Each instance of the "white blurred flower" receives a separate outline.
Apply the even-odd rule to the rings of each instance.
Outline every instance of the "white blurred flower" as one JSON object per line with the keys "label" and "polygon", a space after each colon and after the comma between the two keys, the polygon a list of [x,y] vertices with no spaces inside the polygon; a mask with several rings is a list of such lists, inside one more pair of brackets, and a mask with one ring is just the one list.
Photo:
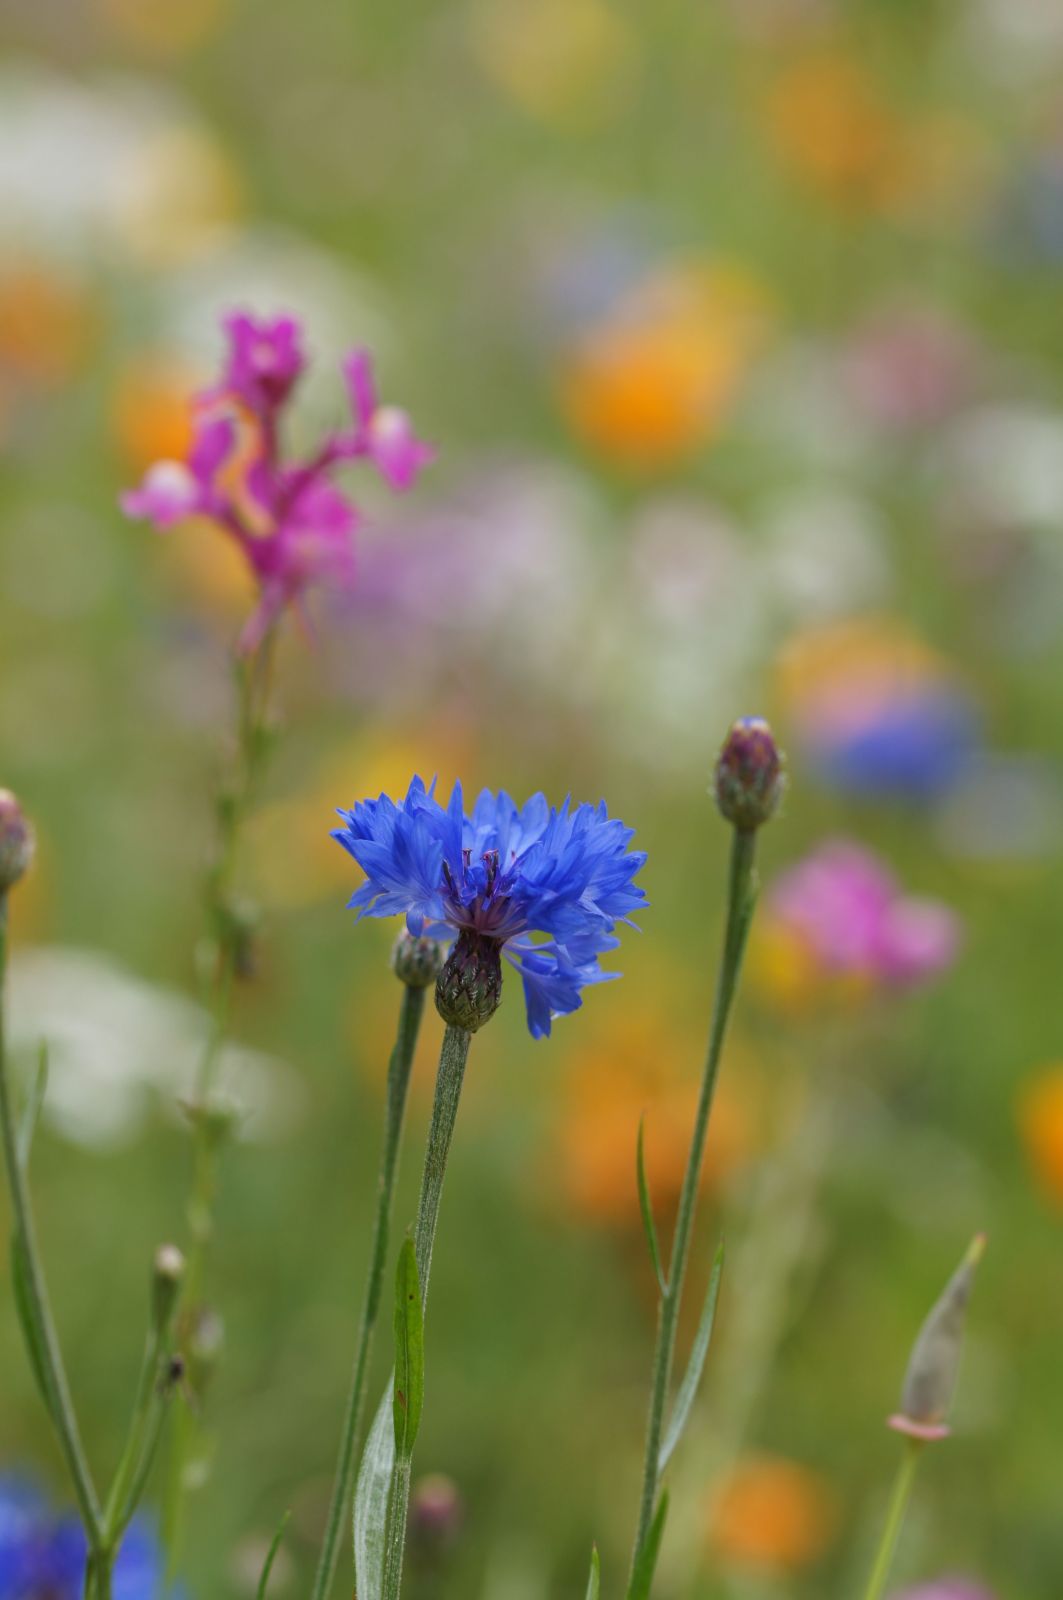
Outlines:
{"label": "white blurred flower", "polygon": [[759,567],[763,583],[772,593],[787,620],[801,623],[823,621],[888,601],[893,586],[888,552],[888,531],[881,517],[867,500],[841,491],[803,487],[771,499],[758,515],[764,540]]}
{"label": "white blurred flower", "polygon": [[954,485],[957,497],[976,510],[984,520],[1044,527],[1052,531],[1054,544],[1063,515],[1063,413],[1017,404],[979,407],[969,412],[946,434],[940,451],[938,467],[946,483]]}
{"label": "white blurred flower", "polygon": [[[191,1099],[210,1023],[203,1009],[179,994],[137,978],[114,961],[94,951],[59,947],[18,949],[12,957],[7,1015],[10,1049],[26,1064],[34,1060],[42,1040],[48,1047],[49,1072],[45,1117],[66,1140],[85,1146],[117,1145],[131,1140],[160,1105],[171,1110],[180,1099]],[[232,1044],[223,1050],[218,1073],[218,1091],[238,1108],[237,1134],[250,1140],[270,1139],[286,1133],[303,1100],[295,1071],[277,1059]]]}

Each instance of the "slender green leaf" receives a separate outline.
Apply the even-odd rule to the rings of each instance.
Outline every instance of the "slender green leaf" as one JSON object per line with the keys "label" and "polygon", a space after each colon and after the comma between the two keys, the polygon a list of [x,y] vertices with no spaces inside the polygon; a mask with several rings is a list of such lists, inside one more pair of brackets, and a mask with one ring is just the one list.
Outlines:
{"label": "slender green leaf", "polygon": [[353,1539],[357,1600],[381,1600],[386,1542],[388,1506],[395,1459],[395,1434],[393,1418],[393,1384],[389,1384],[377,1409],[361,1461],[355,1491],[353,1514]]}
{"label": "slender green leaf", "polygon": [[48,1411],[54,1416],[54,1397],[48,1377],[43,1330],[40,1326],[35,1310],[35,1304],[30,1288],[30,1267],[23,1236],[16,1228],[11,1237],[11,1257],[14,1300],[31,1367],[40,1392]]}
{"label": "slender green leaf", "polygon": [[642,1219],[652,1262],[659,1287],[662,1295],[667,1294],[667,1285],[662,1266],[650,1195],[645,1171],[644,1148],[644,1133],[645,1115],[640,1118],[637,1141],[637,1182]]}
{"label": "slender green leaf", "polygon": [[24,1171],[28,1164],[32,1144],[46,1092],[48,1077],[48,1050],[46,1042],[41,1040],[36,1068],[31,1082],[26,1104],[18,1131],[16,1145],[19,1164]]}
{"label": "slender green leaf", "polygon": [[585,1600],[600,1600],[600,1561],[597,1546],[593,1546],[592,1551],[590,1573]]}
{"label": "slender green leaf", "polygon": [[668,1505],[668,1493],[663,1491],[658,1506],[645,1541],[638,1553],[627,1594],[627,1600],[649,1600],[651,1588],[661,1544]]}
{"label": "slender green leaf", "polygon": [[658,1471],[663,1473],[684,1431],[701,1379],[712,1335],[724,1261],[724,1247],[722,1241],[715,1255],[705,1300],[687,1368],[677,1394],[673,1410],[659,1454]]}
{"label": "slender green leaf", "polygon": [[290,1510],[285,1512],[279,1524],[269,1547],[258,1584],[256,1600],[266,1600],[269,1580],[273,1566],[287,1527],[291,1514]]}
{"label": "slender green leaf", "polygon": [[420,1421],[424,1390],[424,1328],[421,1292],[413,1240],[408,1236],[400,1252],[396,1276],[394,1323],[396,1358],[393,1411],[396,1455],[407,1460],[412,1452]]}

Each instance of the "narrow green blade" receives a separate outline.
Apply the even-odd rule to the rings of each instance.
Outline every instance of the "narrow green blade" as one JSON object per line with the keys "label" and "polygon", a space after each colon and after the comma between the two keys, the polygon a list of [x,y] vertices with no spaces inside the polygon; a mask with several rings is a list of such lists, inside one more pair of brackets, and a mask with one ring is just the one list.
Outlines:
{"label": "narrow green blade", "polygon": [[48,1379],[44,1350],[44,1335],[34,1312],[34,1303],[29,1286],[30,1268],[21,1232],[17,1230],[12,1234],[11,1245],[12,1278],[15,1305],[31,1367],[44,1403],[50,1414],[54,1414],[54,1399]]}
{"label": "narrow green blade", "polygon": [[26,1104],[18,1131],[16,1145],[19,1164],[23,1170],[27,1169],[32,1144],[46,1092],[48,1077],[48,1055],[47,1044],[42,1040],[39,1049],[37,1064],[30,1086]]}
{"label": "narrow green blade", "polygon": [[659,1454],[659,1472],[663,1473],[684,1431],[701,1379],[712,1335],[721,1281],[724,1258],[724,1247],[722,1241],[716,1252],[703,1308],[687,1368],[677,1394],[673,1410]]}
{"label": "narrow green blade", "polygon": [[651,1258],[658,1284],[662,1295],[667,1293],[667,1286],[661,1262],[658,1241],[645,1169],[644,1150],[644,1129],[645,1119],[644,1115],[640,1119],[637,1141],[637,1180],[641,1214]]}
{"label": "narrow green blade", "polygon": [[600,1600],[600,1562],[599,1555],[596,1545],[592,1549],[591,1565],[586,1595],[586,1600]]}
{"label": "narrow green blade", "polygon": [[421,1417],[424,1389],[424,1329],[421,1293],[413,1239],[407,1237],[400,1252],[396,1276],[394,1323],[396,1359],[393,1399],[395,1451],[399,1459],[408,1458],[412,1452]]}
{"label": "narrow green blade", "polygon": [[652,1583],[662,1540],[668,1505],[667,1490],[662,1495],[645,1541],[638,1555],[627,1594],[627,1600],[649,1600]]}
{"label": "narrow green blade", "polygon": [[255,1600],[266,1600],[269,1578],[291,1514],[290,1510],[285,1512],[279,1524],[269,1547],[260,1577]]}

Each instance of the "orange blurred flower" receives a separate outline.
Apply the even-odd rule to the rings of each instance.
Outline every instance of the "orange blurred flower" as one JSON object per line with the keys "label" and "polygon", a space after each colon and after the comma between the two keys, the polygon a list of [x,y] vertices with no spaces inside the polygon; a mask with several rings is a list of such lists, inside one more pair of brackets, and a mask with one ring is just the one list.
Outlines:
{"label": "orange blurred flower", "polygon": [[780,1574],[797,1571],[817,1561],[830,1545],[838,1525],[839,1509],[836,1493],[819,1473],[794,1461],[764,1453],[741,1460],[713,1494],[709,1517],[709,1540],[714,1554],[733,1564],[752,1567],[768,1573]]}
{"label": "orange blurred flower", "polygon": [[607,317],[583,336],[560,365],[559,384],[561,406],[573,430],[590,446],[622,464],[645,470],[665,467],[701,448],[718,428],[765,333],[769,297],[759,282],[741,269],[725,265],[684,264],[650,280],[613,307]]}
{"label": "orange blurred flower", "polygon": [[63,385],[77,371],[92,340],[94,317],[85,292],[68,278],[39,262],[18,256],[0,262],[0,426],[9,407],[15,404],[22,386],[47,389]]}
{"label": "orange blurred flower", "polygon": [[1063,1061],[1045,1066],[1027,1082],[1020,1093],[1018,1104],[1018,1122],[1028,1158],[1037,1179],[1046,1195],[1056,1204],[1063,1205]]}
{"label": "orange blurred flower", "polygon": [[[639,1121],[645,1112],[645,1154],[647,1175],[655,1206],[662,1219],[674,1211],[683,1179],[696,1106],[703,1041],[677,1032],[666,1008],[642,1013],[615,1012],[586,1031],[584,1041],[565,1059],[555,1140],[559,1180],[571,1208],[591,1222],[634,1227],[640,1218],[634,1159]],[[728,1069],[718,1088],[701,1187],[703,1191],[723,1184],[752,1154],[757,1137],[748,1062],[739,1046],[729,1046]]]}
{"label": "orange blurred flower", "polygon": [[800,178],[830,201],[848,209],[872,211],[888,209],[903,191],[917,170],[907,130],[898,115],[885,102],[874,79],[858,61],[839,50],[825,50],[786,65],[768,94],[767,111],[768,130],[781,160]]}
{"label": "orange blurred flower", "polygon": [[224,11],[224,0],[182,0],[179,5],[170,0],[96,0],[107,28],[119,39],[145,55],[158,59],[169,59],[186,54],[205,41],[218,27]]}
{"label": "orange blurred flower", "polygon": [[113,434],[130,475],[139,475],[154,462],[163,459],[184,460],[191,445],[193,412],[191,396],[206,384],[203,375],[193,371],[176,359],[160,352],[140,354],[127,362],[119,373],[111,403],[111,421]]}

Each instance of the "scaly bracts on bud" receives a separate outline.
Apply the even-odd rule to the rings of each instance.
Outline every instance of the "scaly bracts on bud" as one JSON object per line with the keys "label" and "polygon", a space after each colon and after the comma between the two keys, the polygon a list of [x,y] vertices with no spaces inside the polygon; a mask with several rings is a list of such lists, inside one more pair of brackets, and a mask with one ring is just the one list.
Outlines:
{"label": "scaly bracts on bud", "polygon": [[436,1008],[445,1022],[473,1034],[491,1019],[501,1003],[502,994],[501,946],[498,940],[464,929],[456,941],[440,973],[436,987]]}
{"label": "scaly bracts on bud", "polygon": [[7,789],[0,789],[0,895],[4,894],[25,875],[31,865],[35,851],[35,833],[16,797]]}
{"label": "scaly bracts on bud", "polygon": [[414,936],[404,929],[399,935],[392,949],[391,966],[396,977],[409,988],[425,989],[437,981],[444,961],[444,948],[439,941],[428,936]]}
{"label": "scaly bracts on bud", "polygon": [[785,786],[782,757],[768,723],[761,718],[747,717],[734,722],[723,745],[716,766],[713,791],[721,815],[741,832],[750,832],[768,822],[778,808]]}

